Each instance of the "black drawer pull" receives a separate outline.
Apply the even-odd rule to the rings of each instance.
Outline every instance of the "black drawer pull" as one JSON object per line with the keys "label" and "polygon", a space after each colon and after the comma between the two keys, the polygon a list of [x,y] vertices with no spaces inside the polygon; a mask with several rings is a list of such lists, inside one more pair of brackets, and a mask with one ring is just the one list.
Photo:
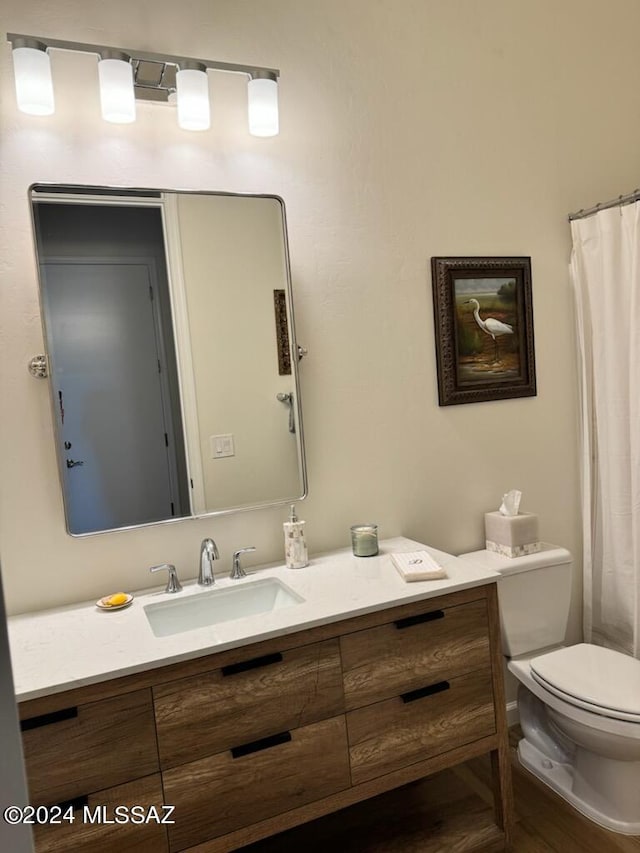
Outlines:
{"label": "black drawer pull", "polygon": [[20,723],[21,732],[23,732],[55,723],[65,720],[78,717],[78,707],[69,708],[23,720]]}
{"label": "black drawer pull", "polygon": [[423,623],[439,619],[444,618],[445,614],[443,610],[436,610],[425,613],[397,620],[394,623],[397,629],[402,629]]}
{"label": "black drawer pull", "polygon": [[281,733],[232,748],[231,752],[233,759],[289,742],[293,739],[289,731],[286,731]]}
{"label": "black drawer pull", "polygon": [[445,691],[449,689],[450,685],[448,681],[442,681],[429,686],[405,693],[400,697],[405,704],[419,699]]}
{"label": "black drawer pull", "polygon": [[75,798],[63,801],[56,804],[64,813],[70,806],[74,811],[78,811],[89,805],[89,800],[88,795],[83,795]]}
{"label": "black drawer pull", "polygon": [[222,676],[228,676],[233,675],[253,669],[280,662],[284,659],[281,653],[273,653],[238,663],[229,665],[222,667]]}

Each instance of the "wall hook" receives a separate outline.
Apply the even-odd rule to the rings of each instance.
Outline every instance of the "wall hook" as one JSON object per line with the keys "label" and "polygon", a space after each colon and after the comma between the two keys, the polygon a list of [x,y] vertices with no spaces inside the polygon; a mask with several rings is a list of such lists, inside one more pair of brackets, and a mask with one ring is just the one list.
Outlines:
{"label": "wall hook", "polygon": [[35,355],[29,362],[28,367],[29,373],[36,378],[47,378],[49,374],[46,354]]}

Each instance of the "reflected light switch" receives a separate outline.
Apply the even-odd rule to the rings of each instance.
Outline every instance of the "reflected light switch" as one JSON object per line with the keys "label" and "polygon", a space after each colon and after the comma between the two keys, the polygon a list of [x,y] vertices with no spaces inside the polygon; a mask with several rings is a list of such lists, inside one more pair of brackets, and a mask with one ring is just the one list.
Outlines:
{"label": "reflected light switch", "polygon": [[211,458],[217,458],[229,457],[235,455],[234,442],[233,434],[227,434],[221,435],[210,436],[210,440]]}

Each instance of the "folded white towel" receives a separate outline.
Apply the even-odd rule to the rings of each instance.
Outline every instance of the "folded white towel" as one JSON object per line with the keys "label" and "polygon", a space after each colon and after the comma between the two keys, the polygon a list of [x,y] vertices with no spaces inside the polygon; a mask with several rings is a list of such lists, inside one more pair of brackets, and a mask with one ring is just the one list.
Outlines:
{"label": "folded white towel", "polygon": [[428,552],[424,551],[399,553],[390,555],[394,565],[403,579],[409,582],[413,581],[438,579],[447,577],[447,573],[433,558]]}

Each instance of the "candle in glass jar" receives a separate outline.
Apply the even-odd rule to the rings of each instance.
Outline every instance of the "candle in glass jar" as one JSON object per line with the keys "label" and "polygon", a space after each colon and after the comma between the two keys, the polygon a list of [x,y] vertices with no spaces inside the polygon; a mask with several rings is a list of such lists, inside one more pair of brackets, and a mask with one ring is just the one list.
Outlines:
{"label": "candle in glass jar", "polygon": [[366,557],[378,555],[378,526],[375,524],[359,524],[351,527],[351,536],[353,555],[361,557]]}

